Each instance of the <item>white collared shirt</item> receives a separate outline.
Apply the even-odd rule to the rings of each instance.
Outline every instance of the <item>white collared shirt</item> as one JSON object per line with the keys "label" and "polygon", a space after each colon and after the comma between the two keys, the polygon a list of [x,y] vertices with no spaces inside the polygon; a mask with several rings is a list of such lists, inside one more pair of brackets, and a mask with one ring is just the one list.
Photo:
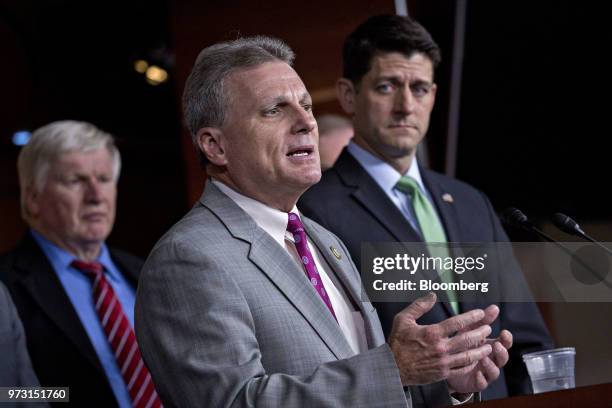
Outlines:
{"label": "white collared shirt", "polygon": [[[324,261],[317,248],[308,240],[308,245],[313,257],[316,266],[332,305],[340,328],[355,354],[368,350],[363,318],[359,311],[355,311],[346,294],[335,285],[328,275],[332,272],[328,264]],[[256,223],[260,227],[294,258],[295,262],[303,269],[300,257],[294,243],[293,235],[287,231],[288,219],[288,214],[273,208],[263,203],[243,195],[234,190],[217,180],[212,179],[213,184],[217,187],[247,213]],[[301,215],[295,205],[291,212]],[[313,294],[317,295],[313,287]]]}

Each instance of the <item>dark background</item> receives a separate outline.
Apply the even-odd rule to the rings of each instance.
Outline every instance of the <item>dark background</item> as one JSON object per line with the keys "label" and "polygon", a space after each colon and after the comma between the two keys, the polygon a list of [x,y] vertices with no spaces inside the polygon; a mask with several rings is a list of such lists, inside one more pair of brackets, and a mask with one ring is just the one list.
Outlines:
{"label": "dark background", "polygon": [[[608,159],[610,67],[607,53],[612,35],[604,4],[593,1],[580,2],[539,0],[535,2],[468,1],[459,136],[457,176],[485,191],[499,210],[513,204],[539,219],[557,211],[563,211],[584,221],[610,220],[610,196],[606,180]],[[451,53],[454,1],[422,1],[420,21],[431,28],[443,49],[445,59],[438,73],[438,82],[446,90]],[[445,135],[447,109],[436,107],[429,136]],[[439,170],[443,168],[439,161],[434,163]],[[437,151],[436,146],[430,145],[430,150]]]}
{"label": "dark background", "polygon": [[20,129],[32,130],[53,120],[72,119],[89,121],[116,136],[123,163],[120,181],[116,224],[109,242],[145,257],[155,240],[186,210],[185,175],[179,140],[180,126],[174,79],[158,86],[151,86],[133,68],[133,61],[141,57],[172,69],[171,33],[169,29],[168,4],[164,1],[42,1],[20,0],[1,4],[0,10],[0,49],[3,56],[0,99],[0,196],[2,200],[2,249],[7,250],[20,236],[24,226],[19,220],[16,160],[19,148],[11,142],[13,132]]}

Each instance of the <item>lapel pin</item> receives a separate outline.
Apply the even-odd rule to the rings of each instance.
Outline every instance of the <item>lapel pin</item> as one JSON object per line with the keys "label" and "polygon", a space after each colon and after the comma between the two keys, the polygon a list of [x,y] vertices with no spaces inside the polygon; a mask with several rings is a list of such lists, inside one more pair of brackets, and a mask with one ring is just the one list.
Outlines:
{"label": "lapel pin", "polygon": [[454,201],[454,199],[452,195],[448,193],[444,193],[442,196],[443,201],[450,203],[453,203]]}
{"label": "lapel pin", "polygon": [[331,251],[335,257],[339,260],[341,259],[341,255],[339,251],[333,246],[330,246]]}

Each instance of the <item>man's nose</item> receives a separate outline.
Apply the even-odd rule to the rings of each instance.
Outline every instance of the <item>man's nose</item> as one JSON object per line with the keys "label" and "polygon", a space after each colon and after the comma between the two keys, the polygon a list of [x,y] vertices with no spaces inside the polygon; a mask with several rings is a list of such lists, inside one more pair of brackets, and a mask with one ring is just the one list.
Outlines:
{"label": "man's nose", "polygon": [[100,202],[103,196],[102,187],[102,183],[94,178],[87,181],[86,187],[85,198],[88,202]]}
{"label": "man's nose", "polygon": [[396,113],[407,114],[411,114],[414,110],[415,104],[415,100],[414,96],[410,87],[403,87],[398,90],[396,95],[394,109]]}
{"label": "man's nose", "polygon": [[293,134],[306,133],[310,133],[315,129],[316,125],[316,121],[312,113],[312,111],[304,109],[305,108],[301,107],[295,110],[294,117],[294,123],[291,130]]}

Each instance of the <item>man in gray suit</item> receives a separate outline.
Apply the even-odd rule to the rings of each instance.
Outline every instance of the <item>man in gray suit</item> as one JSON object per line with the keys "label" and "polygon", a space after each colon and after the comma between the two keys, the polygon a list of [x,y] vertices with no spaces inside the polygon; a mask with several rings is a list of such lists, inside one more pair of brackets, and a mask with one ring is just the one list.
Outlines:
{"label": "man in gray suit", "polygon": [[363,297],[358,273],[342,241],[317,224],[301,216],[295,204],[302,193],[321,178],[317,139],[317,126],[313,116],[311,98],[297,73],[291,67],[293,52],[281,41],[264,37],[251,37],[214,45],[201,51],[185,86],[184,105],[186,120],[210,179],[198,204],[155,245],[142,271],[136,302],[136,330],[141,350],[165,406],[360,407],[403,407],[421,404],[425,388],[415,386],[444,380],[439,405],[451,403],[449,392],[461,399],[493,382],[507,359],[512,336],[506,332],[496,343],[485,342],[498,311],[495,307],[461,314],[431,326],[418,326],[415,321],[435,305],[434,294],[416,301],[397,316],[395,327],[386,343],[374,307]]}
{"label": "man in gray suit", "polygon": [[23,327],[9,293],[4,284],[0,282],[0,356],[0,387],[15,387],[38,386],[39,382],[33,370],[26,346],[26,341]]}

